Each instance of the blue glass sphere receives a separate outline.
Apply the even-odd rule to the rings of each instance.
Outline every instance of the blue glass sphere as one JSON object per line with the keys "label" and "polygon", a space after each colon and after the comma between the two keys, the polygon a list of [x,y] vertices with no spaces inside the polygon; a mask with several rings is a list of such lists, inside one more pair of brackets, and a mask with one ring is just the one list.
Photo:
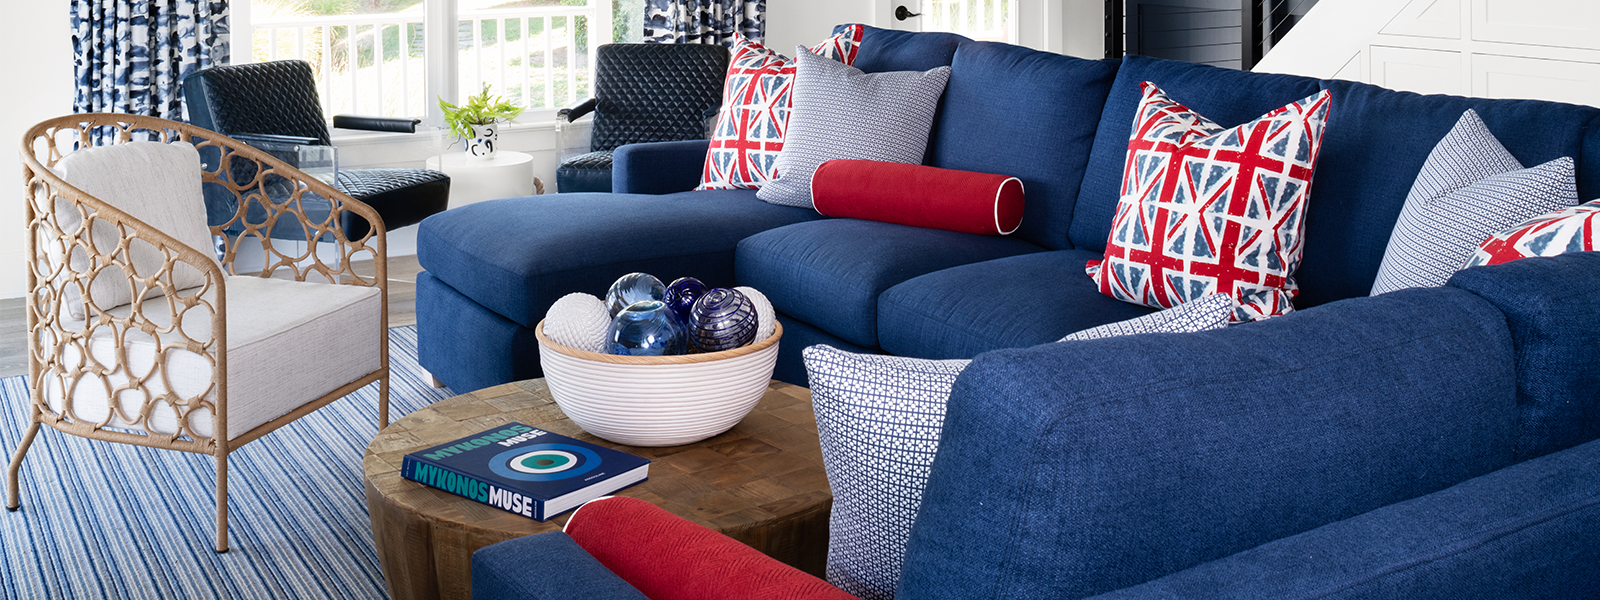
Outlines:
{"label": "blue glass sphere", "polygon": [[683,277],[675,280],[667,286],[663,300],[686,324],[692,308],[696,301],[708,291],[708,287],[695,277]]}
{"label": "blue glass sphere", "polygon": [[689,343],[687,331],[680,319],[659,300],[646,300],[632,304],[618,313],[611,327],[608,340],[608,353],[617,355],[648,356],[676,355],[686,353]]}
{"label": "blue glass sphere", "polygon": [[713,352],[740,347],[751,343],[755,337],[758,321],[754,304],[740,292],[726,288],[716,288],[705,293],[692,307],[688,324],[690,336],[697,347],[706,352]]}
{"label": "blue glass sphere", "polygon": [[606,306],[611,316],[616,317],[621,311],[637,302],[649,300],[663,301],[666,288],[659,279],[651,275],[644,273],[635,272],[623,276],[615,281],[606,294]]}

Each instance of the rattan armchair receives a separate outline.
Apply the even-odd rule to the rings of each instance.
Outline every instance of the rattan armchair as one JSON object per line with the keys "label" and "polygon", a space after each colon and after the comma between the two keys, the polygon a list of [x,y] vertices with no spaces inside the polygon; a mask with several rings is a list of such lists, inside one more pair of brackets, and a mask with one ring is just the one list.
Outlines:
{"label": "rattan armchair", "polygon": [[[81,114],[47,120],[29,129],[22,141],[27,226],[28,292],[26,304],[31,392],[30,424],[8,467],[7,507],[19,509],[18,472],[41,425],[86,438],[213,455],[216,463],[216,551],[227,551],[227,457],[233,450],[373,382],[379,382],[378,428],[388,423],[387,278],[383,220],[370,207],[248,145],[198,127],[157,118],[115,114]],[[183,152],[174,163],[180,174],[198,153],[200,187],[234,193],[239,211],[229,221],[192,223],[190,243],[81,188],[85,181],[69,176],[63,157],[84,152],[73,164],[87,164],[87,156],[129,156],[136,147],[141,152]],[[308,235],[337,246],[337,259],[309,244],[274,245],[268,232],[293,218]],[[340,330],[328,341],[280,335],[275,329],[316,331],[331,322],[357,323],[364,331]],[[258,246],[266,268],[245,275],[233,271],[241,250]],[[308,218],[300,204],[314,195],[334,206],[319,222]],[[363,221],[359,239],[348,239],[339,225],[353,218]],[[102,292],[113,288],[132,302],[113,307]],[[268,199],[268,186],[293,189],[287,198]],[[308,375],[319,360],[341,367]],[[354,267],[370,260],[373,273],[363,276]],[[136,141],[165,143],[99,149]],[[361,359],[339,362],[354,347]],[[177,178],[192,186],[195,174]],[[217,247],[193,247],[205,241]]]}

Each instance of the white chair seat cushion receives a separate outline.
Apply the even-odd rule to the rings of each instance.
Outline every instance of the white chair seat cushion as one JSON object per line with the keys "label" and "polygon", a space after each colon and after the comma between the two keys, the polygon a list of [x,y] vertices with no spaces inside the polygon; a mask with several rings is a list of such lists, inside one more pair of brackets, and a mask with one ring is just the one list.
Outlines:
{"label": "white chair seat cushion", "polygon": [[[377,288],[300,282],[252,277],[227,277],[226,284],[228,439],[233,439],[379,369],[385,336],[381,329],[381,297]],[[111,325],[99,325],[89,337],[90,364],[114,365],[120,331],[127,357],[126,365],[106,376],[126,414],[137,417],[147,394],[127,385],[130,373],[146,382],[144,388],[151,398],[168,393],[167,382],[182,402],[202,399],[215,402],[211,360],[185,349],[187,340],[176,329],[153,336]],[[54,410],[62,410],[62,389],[72,386],[76,418],[120,428],[145,429],[157,433],[177,432],[179,411],[168,402],[158,402],[143,428],[109,414],[108,391],[90,374],[83,374],[75,387],[63,381],[44,381],[47,400]],[[197,308],[184,313],[181,331],[196,340],[209,340],[210,312]],[[162,329],[172,321],[164,295],[141,302],[142,314]],[[212,415],[206,410],[195,410],[188,418],[192,431],[205,438],[213,435]],[[130,314],[129,306],[110,311],[118,318]],[[166,355],[165,369],[156,369],[155,356]],[[69,332],[80,330],[82,321],[65,324]],[[67,364],[75,363],[77,352],[69,346]]]}

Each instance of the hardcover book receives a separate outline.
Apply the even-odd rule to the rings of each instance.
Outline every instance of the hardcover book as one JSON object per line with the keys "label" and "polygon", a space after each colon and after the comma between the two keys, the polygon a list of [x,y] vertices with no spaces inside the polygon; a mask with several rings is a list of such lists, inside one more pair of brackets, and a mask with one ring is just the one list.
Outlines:
{"label": "hardcover book", "polygon": [[406,455],[400,473],[405,478],[539,521],[545,521],[595,498],[617,491],[647,478],[649,460],[518,423],[511,424]]}

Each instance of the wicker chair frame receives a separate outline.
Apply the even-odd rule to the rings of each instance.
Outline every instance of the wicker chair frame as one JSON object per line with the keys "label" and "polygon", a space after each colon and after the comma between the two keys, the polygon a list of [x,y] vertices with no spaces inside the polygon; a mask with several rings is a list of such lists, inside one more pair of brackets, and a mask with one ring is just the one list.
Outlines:
{"label": "wicker chair frame", "polygon": [[[21,144],[26,204],[28,273],[26,307],[31,394],[29,426],[10,463],[7,475],[7,509],[20,508],[18,470],[41,425],[84,438],[213,455],[216,462],[216,551],[227,552],[227,457],[232,451],[374,381],[379,382],[379,430],[388,423],[389,377],[386,249],[383,222],[375,209],[253,147],[206,129],[154,117],[119,114],[78,114],[43,121],[26,131]],[[379,369],[237,437],[229,437],[225,275],[235,275],[234,262],[244,244],[260,245],[267,263],[258,276],[303,281],[316,275],[329,283],[379,288],[381,309],[380,330],[372,333],[381,349]],[[211,159],[203,169],[203,183],[219,185],[236,195],[238,211],[229,222],[209,228],[225,242],[220,265],[213,250],[193,248],[68,183],[51,170],[66,152],[95,145],[96,139],[105,144],[142,140],[190,143]],[[193,396],[174,391],[166,366],[176,354],[209,361],[213,375],[208,388]],[[297,219],[310,240],[337,240],[338,266],[328,265],[310,242],[300,251],[274,245],[268,234],[279,219]],[[116,313],[94,302],[88,286],[98,278],[126,284],[138,301]],[[81,418],[72,400],[78,386],[95,386],[105,389],[110,409],[104,418]],[[153,365],[133,364],[122,345],[130,336],[154,341],[159,349]],[[299,202],[308,191],[328,200],[334,205],[325,221],[313,222]],[[366,220],[371,226],[363,239],[348,240],[338,225],[345,212]],[[179,290],[172,273],[180,265],[203,274],[204,286]],[[138,272],[131,258],[134,248],[164,259],[157,272]],[[197,340],[181,327],[186,318],[209,320],[209,336]],[[161,411],[177,418],[177,431],[156,431],[151,417]],[[281,188],[285,180],[293,185],[289,199],[268,200],[267,181]],[[91,351],[90,339],[115,339],[114,357]],[[209,412],[213,423],[209,437],[198,434],[191,419]],[[375,275],[367,279],[353,271],[354,260],[372,258]],[[264,222],[248,223],[245,216],[252,205],[269,215]],[[68,320],[67,304],[83,306],[85,320]],[[75,211],[81,226],[63,226],[62,211]],[[47,387],[62,394],[59,412],[47,400]],[[116,247],[103,248],[105,231],[115,231]],[[255,173],[249,181],[229,181],[241,173]],[[171,312],[150,315],[152,303]],[[242,227],[243,233],[228,237],[223,230]]]}

